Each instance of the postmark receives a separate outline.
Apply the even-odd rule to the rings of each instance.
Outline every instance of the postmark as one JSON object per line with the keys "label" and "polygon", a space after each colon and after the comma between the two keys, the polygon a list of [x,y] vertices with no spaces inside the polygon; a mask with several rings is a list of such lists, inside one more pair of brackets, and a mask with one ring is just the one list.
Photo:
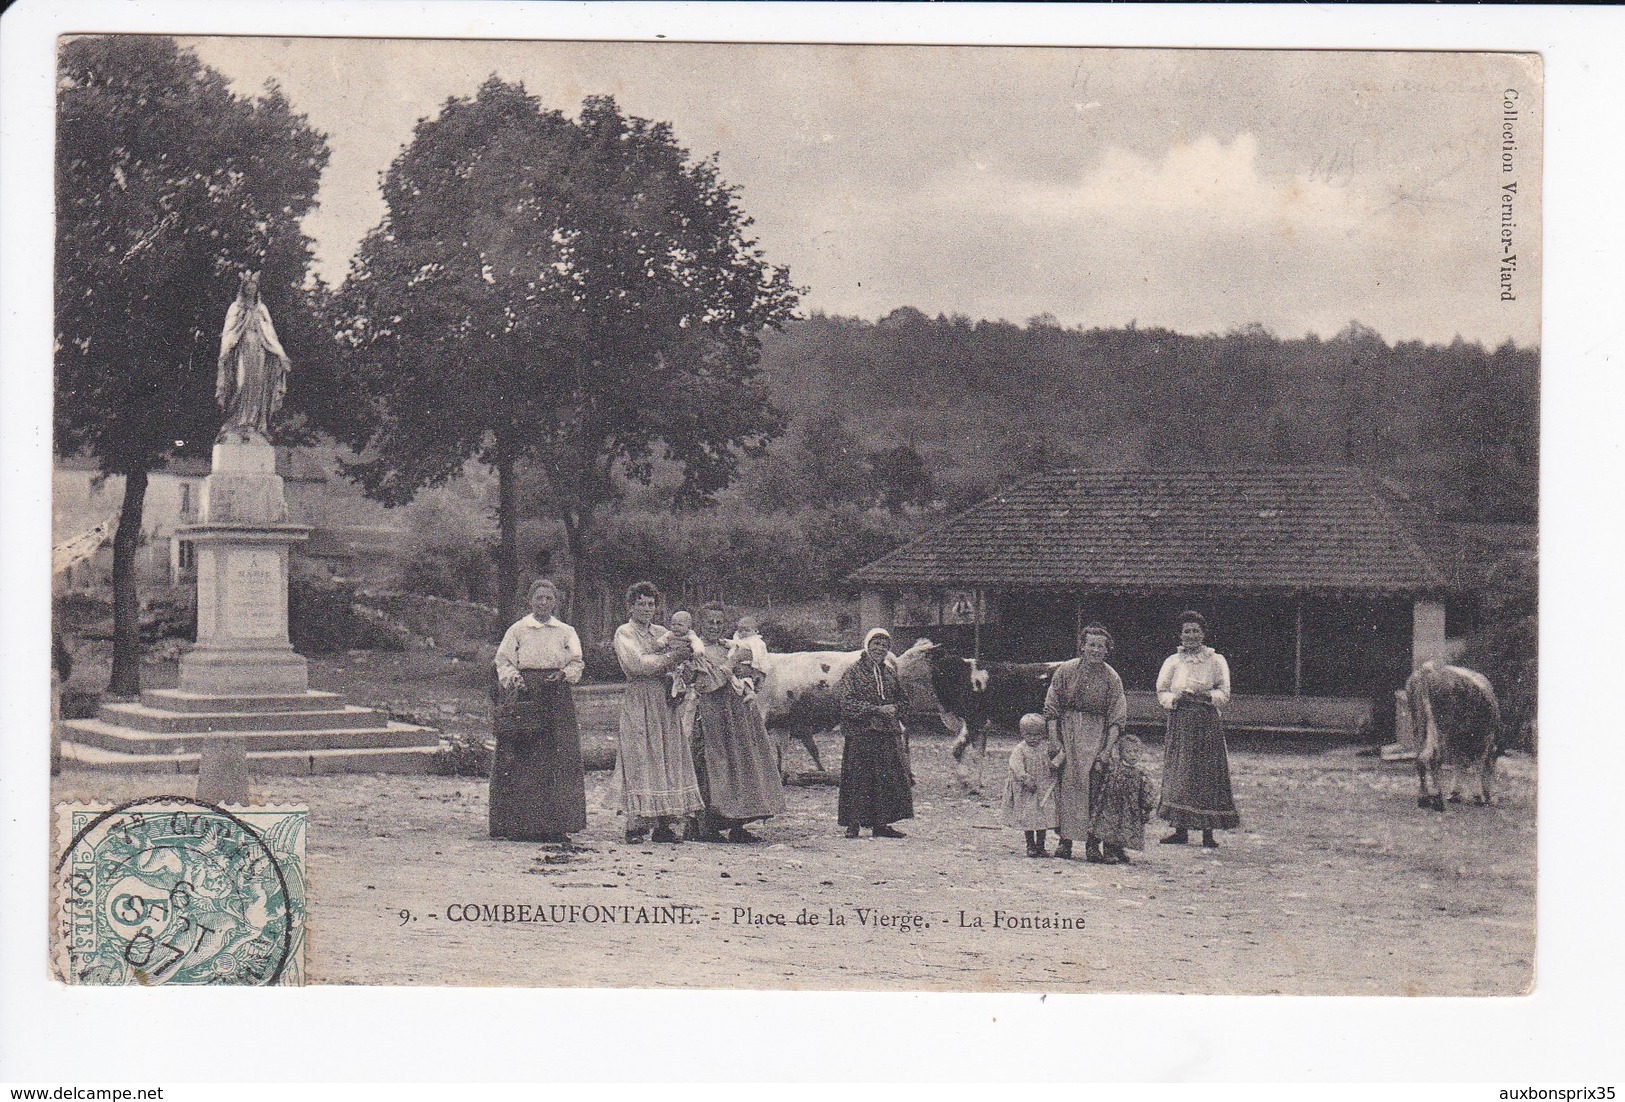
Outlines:
{"label": "postmark", "polygon": [[53,924],[58,975],[67,983],[90,985],[302,985],[305,918],[304,846],[308,811],[304,806],[222,807],[163,795],[116,805],[59,804],[57,837],[69,839],[56,864]]}

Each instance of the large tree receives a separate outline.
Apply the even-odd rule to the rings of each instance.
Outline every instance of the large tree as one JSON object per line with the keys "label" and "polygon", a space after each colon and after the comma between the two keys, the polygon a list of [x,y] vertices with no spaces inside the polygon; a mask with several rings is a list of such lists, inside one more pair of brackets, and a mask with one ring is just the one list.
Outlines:
{"label": "large tree", "polygon": [[757,372],[761,331],[789,319],[798,298],[786,271],[766,263],[731,188],[720,180],[715,159],[693,160],[665,124],[623,115],[611,98],[589,97],[574,121],[493,75],[472,97],[449,99],[436,118],[423,120],[384,178],[385,218],[364,240],[339,297],[340,323],[349,345],[357,419],[348,438],[364,452],[352,471],[370,495],[389,504],[408,501],[419,489],[449,479],[471,455],[495,468],[499,483],[499,598],[505,612],[516,612],[518,480],[527,469],[545,480],[548,503],[564,524],[578,579],[591,571],[584,554],[596,510],[615,496],[618,477],[648,481],[659,464],[682,471],[679,501],[702,502],[731,481],[741,457],[759,452],[780,424]]}
{"label": "large tree", "polygon": [[206,455],[221,421],[214,391],[219,332],[242,268],[261,269],[263,297],[281,325],[297,373],[306,344],[300,340],[310,242],[300,231],[328,157],[325,138],[296,113],[273,84],[257,99],[234,95],[221,75],[163,36],[71,38],[61,47],[55,176],[58,212],[55,267],[55,446],[58,454],[93,455],[105,474],[123,476],[125,488],[114,545],[115,641],[111,693],[129,696],[139,691],[139,601],[135,568],[148,473],[176,455]]}

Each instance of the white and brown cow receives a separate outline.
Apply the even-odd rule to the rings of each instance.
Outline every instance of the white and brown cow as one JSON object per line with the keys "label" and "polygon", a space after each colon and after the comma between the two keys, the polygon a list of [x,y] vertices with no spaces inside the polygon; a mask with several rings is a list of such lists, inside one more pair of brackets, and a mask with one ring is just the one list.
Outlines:
{"label": "white and brown cow", "polygon": [[1489,680],[1475,670],[1429,661],[1409,677],[1405,687],[1415,735],[1419,745],[1416,761],[1419,784],[1418,806],[1443,812],[1445,799],[1440,778],[1442,766],[1451,771],[1450,802],[1461,802],[1462,775],[1470,770],[1478,775],[1479,791],[1473,802],[1488,805],[1491,801],[1492,776],[1499,747],[1501,723],[1499,705]]}
{"label": "white and brown cow", "polygon": [[[815,735],[838,728],[841,718],[835,690],[841,677],[863,652],[854,650],[770,653],[756,701],[766,726],[776,737],[782,771],[792,738],[805,748],[816,769],[823,770]],[[922,681],[928,694],[930,681],[925,657],[932,645],[925,639],[902,654],[890,658],[908,696],[909,711],[935,711],[934,697],[928,704],[914,700]]]}

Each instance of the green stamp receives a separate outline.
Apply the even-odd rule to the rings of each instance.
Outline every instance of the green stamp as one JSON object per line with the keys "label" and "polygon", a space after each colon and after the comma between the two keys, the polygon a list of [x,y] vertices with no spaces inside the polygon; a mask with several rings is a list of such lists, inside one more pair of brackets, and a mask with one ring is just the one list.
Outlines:
{"label": "green stamp", "polygon": [[276,806],[223,808],[165,795],[118,805],[58,805],[59,837],[71,839],[57,863],[53,923],[59,974],[69,984],[114,985],[302,985],[305,918],[304,850],[308,812],[305,807]]}

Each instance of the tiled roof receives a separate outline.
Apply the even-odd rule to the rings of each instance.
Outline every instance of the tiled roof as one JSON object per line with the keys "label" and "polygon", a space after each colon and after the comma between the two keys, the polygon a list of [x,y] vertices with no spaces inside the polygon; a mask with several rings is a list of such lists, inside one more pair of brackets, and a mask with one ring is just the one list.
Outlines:
{"label": "tiled roof", "polygon": [[1449,583],[1411,533],[1404,514],[1410,506],[1380,478],[1365,471],[1341,468],[1255,468],[1251,469],[1121,470],[1072,469],[1044,473],[990,498],[911,543],[850,574],[850,581],[863,584],[1055,587],[1134,591],[1178,589],[1239,593],[1265,591],[1411,593],[1443,589]]}

